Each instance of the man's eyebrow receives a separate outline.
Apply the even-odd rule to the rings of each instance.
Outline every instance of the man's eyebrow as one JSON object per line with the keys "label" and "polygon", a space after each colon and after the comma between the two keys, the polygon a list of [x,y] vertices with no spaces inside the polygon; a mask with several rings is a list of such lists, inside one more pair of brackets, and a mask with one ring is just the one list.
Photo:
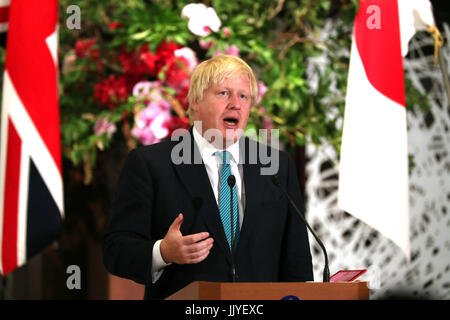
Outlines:
{"label": "man's eyebrow", "polygon": [[239,92],[243,92],[247,94],[250,94],[250,90],[247,90],[243,88],[239,88],[241,87],[234,89],[233,88],[223,85],[225,84],[216,84],[215,86],[217,87],[214,89],[220,91],[226,89],[224,90],[232,91],[234,90]]}
{"label": "man's eyebrow", "polygon": [[[234,90],[239,91],[241,91],[250,92],[245,89],[246,88],[241,88],[239,87]],[[231,91],[232,90],[234,89],[230,87],[223,86],[222,88],[226,89]]]}

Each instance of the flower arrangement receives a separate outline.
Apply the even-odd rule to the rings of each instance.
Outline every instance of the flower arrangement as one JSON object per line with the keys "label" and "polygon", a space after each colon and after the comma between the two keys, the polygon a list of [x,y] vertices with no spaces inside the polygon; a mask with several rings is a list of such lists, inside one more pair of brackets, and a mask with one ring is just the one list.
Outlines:
{"label": "flower arrangement", "polygon": [[[190,72],[201,61],[215,55],[224,53],[239,56],[251,65],[259,80],[260,94],[258,105],[252,108],[247,128],[250,133],[260,128],[279,130],[279,136],[287,150],[309,143],[319,146],[331,145],[339,156],[341,139],[352,23],[358,8],[358,0],[290,1],[254,0],[231,1],[213,0],[202,3],[188,3],[183,0],[121,0],[104,0],[97,3],[85,1],[78,2],[81,14],[81,29],[65,28],[66,10],[74,1],[60,0],[59,57],[60,64],[59,99],[61,119],[61,138],[65,163],[84,168],[84,183],[89,184],[97,162],[97,154],[124,142],[129,150],[140,144],[151,144],[169,138],[177,128],[187,128],[190,124],[186,114]],[[414,110],[415,105],[427,105],[426,101],[413,87],[406,77],[406,94],[408,110]],[[0,64],[4,63],[5,49],[0,47]]]}
{"label": "flower arrangement", "polygon": [[[80,1],[80,10],[84,19],[80,30],[60,29],[60,61],[62,61],[60,83],[61,128],[64,157],[76,166],[83,164],[86,184],[90,183],[98,152],[106,150],[123,137],[129,149],[141,144],[152,144],[169,138],[177,128],[189,128],[190,124],[186,115],[190,73],[199,62],[209,57],[224,53],[239,56],[248,62],[255,71],[259,80],[259,102],[251,111],[247,129],[275,128],[280,130],[280,137],[288,148],[304,144],[307,140],[317,144],[326,141],[338,149],[341,134],[340,121],[342,117],[347,63],[346,54],[334,54],[350,44],[350,31],[345,29],[345,23],[339,24],[333,39],[324,41],[317,35],[323,27],[325,19],[351,21],[356,8],[356,1],[350,0],[333,5],[334,1],[304,1],[303,5],[288,1],[267,1],[257,2],[246,0],[239,3],[219,0],[202,3],[187,3],[183,1],[162,1],[126,0],[119,2],[107,0],[95,5]],[[313,90],[307,80],[308,58],[324,54],[332,61],[325,71],[318,72],[317,87]],[[59,2],[62,9],[71,3],[67,0]],[[330,91],[331,82],[338,90]]]}

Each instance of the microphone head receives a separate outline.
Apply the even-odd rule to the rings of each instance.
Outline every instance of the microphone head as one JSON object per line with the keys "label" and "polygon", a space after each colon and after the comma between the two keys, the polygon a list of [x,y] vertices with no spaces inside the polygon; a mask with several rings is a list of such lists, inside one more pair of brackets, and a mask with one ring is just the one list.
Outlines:
{"label": "microphone head", "polygon": [[236,182],[235,176],[234,175],[230,175],[227,180],[228,185],[232,188],[232,186],[233,188]]}
{"label": "microphone head", "polygon": [[272,176],[272,181],[276,186],[280,186],[280,183],[279,178],[277,174],[276,174]]}

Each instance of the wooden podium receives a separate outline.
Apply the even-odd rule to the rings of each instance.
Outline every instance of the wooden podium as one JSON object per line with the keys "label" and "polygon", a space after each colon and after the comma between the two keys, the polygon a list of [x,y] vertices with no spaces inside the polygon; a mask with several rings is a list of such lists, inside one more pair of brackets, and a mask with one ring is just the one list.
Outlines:
{"label": "wooden podium", "polygon": [[302,300],[369,300],[369,290],[367,282],[334,282],[330,283],[318,282],[289,282],[267,283],[239,283],[217,282],[209,282],[197,281],[192,283],[165,299],[167,300],[279,300],[288,296],[294,296]]}

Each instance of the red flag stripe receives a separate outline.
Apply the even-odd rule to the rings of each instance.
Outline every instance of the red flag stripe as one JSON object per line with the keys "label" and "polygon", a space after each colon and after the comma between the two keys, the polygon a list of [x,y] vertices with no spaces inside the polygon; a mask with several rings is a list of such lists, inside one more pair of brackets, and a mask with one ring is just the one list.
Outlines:
{"label": "red flag stripe", "polygon": [[18,266],[17,244],[18,236],[18,213],[19,193],[21,153],[22,142],[12,121],[8,118],[8,138],[6,162],[7,170],[5,176],[5,198],[3,211],[2,256],[2,260],[3,264],[2,269],[4,275]]}
{"label": "red flag stripe", "polygon": [[59,132],[58,94],[57,87],[57,68],[45,39],[55,32],[57,20],[57,4],[43,6],[41,1],[14,1],[11,3],[10,18],[17,16],[19,20],[9,24],[7,43],[8,52],[14,52],[13,56],[7,54],[5,67],[9,72],[11,80],[24,106],[29,114],[61,173],[61,161],[60,136],[53,133]]}
{"label": "red flag stripe", "polygon": [[350,61],[339,170],[338,207],[353,215],[396,243],[409,259],[410,250],[408,162],[406,112],[404,105],[404,83],[401,47],[398,8],[396,0],[361,0],[359,10],[355,22]]}
{"label": "red flag stripe", "polygon": [[[403,63],[401,52],[401,48],[399,18],[397,1],[387,0],[366,0],[360,2],[360,8],[355,19],[354,30],[356,45],[364,67],[369,82],[380,92],[387,97],[405,107]],[[367,22],[377,18],[379,23],[379,28],[373,28],[368,31],[369,26]],[[371,11],[370,7],[375,10]]]}
{"label": "red flag stripe", "polygon": [[[4,88],[3,90],[4,100],[8,101],[8,106],[4,106],[8,112],[11,119],[15,125],[22,140],[26,142],[26,151],[31,157],[35,163],[38,169],[41,173],[62,214],[63,214],[62,189],[62,178],[61,173],[35,126],[33,121],[27,113],[11,81],[8,70],[4,72]],[[47,126],[55,128],[55,126],[50,122]],[[54,134],[59,136],[59,132],[55,130]]]}

